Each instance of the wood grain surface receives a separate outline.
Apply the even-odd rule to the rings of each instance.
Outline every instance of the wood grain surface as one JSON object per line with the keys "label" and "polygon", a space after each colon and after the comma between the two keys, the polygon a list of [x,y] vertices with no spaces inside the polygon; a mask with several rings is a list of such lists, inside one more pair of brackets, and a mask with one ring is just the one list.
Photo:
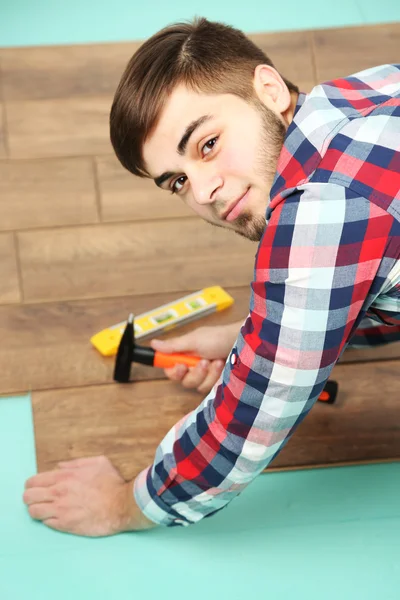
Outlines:
{"label": "wood grain surface", "polygon": [[[104,328],[127,318],[130,311],[139,314],[206,286],[220,284],[235,298],[232,308],[162,336],[170,338],[202,325],[217,325],[246,319],[257,244],[203,222],[180,201],[157,189],[153,182],[131,176],[116,160],[109,139],[109,112],[115,89],[125,65],[141,42],[120,43],[0,49],[0,338],[0,395],[32,393],[39,470],[51,469],[62,459],[107,453],[128,477],[150,464],[157,446],[172,425],[200,403],[203,395],[165,379],[163,370],[136,365],[131,375],[135,382],[123,387],[112,382],[114,360],[102,357],[90,344],[90,336]],[[317,403],[271,468],[287,469],[399,459],[400,451],[398,415],[400,347],[399,343],[373,350],[347,350],[332,375],[340,384],[339,400],[334,407]],[[379,64],[399,61],[400,24],[249,35],[265,51],[281,74],[307,93],[318,83]]]}
{"label": "wood grain surface", "polygon": [[[55,468],[59,461],[88,456],[106,455],[116,464],[126,478],[131,478],[153,461],[158,444],[177,422],[197,407],[204,397],[199,392],[184,390],[178,383],[170,381],[151,381],[51,391],[34,392],[32,398],[34,414],[38,468],[42,471]],[[399,361],[387,361],[380,363],[336,366],[332,375],[339,383],[340,393],[337,404],[329,405],[318,402],[269,468],[286,468],[329,465],[348,462],[354,463],[378,460],[400,460],[400,423],[398,417],[398,395]]]}

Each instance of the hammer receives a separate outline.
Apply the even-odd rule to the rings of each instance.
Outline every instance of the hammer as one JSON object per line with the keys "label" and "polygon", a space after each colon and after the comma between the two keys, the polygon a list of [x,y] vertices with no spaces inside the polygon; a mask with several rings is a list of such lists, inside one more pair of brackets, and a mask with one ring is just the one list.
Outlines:
{"label": "hammer", "polygon": [[[185,364],[190,367],[195,366],[200,362],[201,357],[178,353],[172,353],[168,354],[157,351],[149,347],[141,346],[135,343],[134,328],[134,315],[130,314],[118,348],[114,371],[114,381],[121,383],[128,383],[130,379],[131,366],[132,362],[138,363],[161,368],[170,368],[177,364]],[[334,403],[337,395],[338,385],[336,381],[328,381],[317,400],[330,404]]]}
{"label": "hammer", "polygon": [[197,365],[201,361],[201,357],[187,355],[178,353],[168,354],[160,352],[148,347],[141,346],[135,343],[134,328],[133,321],[135,316],[131,313],[120,342],[117,353],[114,372],[114,380],[120,383],[125,383],[129,382],[132,361],[134,362],[156,367],[165,368],[169,368],[179,363],[188,365],[189,367]]}

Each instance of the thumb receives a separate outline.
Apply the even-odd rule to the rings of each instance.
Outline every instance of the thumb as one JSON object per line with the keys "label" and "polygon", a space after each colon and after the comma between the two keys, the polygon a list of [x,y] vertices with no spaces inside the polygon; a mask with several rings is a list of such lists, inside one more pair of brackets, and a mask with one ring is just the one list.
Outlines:
{"label": "thumb", "polygon": [[192,350],[191,338],[187,335],[177,337],[166,340],[152,339],[150,343],[151,347],[155,350],[168,353],[183,352]]}

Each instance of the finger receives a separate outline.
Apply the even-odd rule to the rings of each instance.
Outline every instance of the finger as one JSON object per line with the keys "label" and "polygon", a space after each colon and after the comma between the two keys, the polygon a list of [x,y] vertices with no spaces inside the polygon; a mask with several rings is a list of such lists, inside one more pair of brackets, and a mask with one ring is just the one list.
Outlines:
{"label": "finger", "polygon": [[187,388],[197,388],[204,380],[208,372],[209,367],[210,363],[208,360],[202,360],[194,367],[190,368],[187,374],[182,380],[182,385]]}
{"label": "finger", "polygon": [[25,491],[23,495],[23,502],[29,506],[36,503],[53,502],[54,498],[50,492],[50,488],[30,488]]}
{"label": "finger", "polygon": [[60,480],[60,472],[55,470],[54,471],[44,472],[36,475],[28,479],[25,483],[25,489],[36,487],[48,487],[53,485]]}
{"label": "finger", "polygon": [[64,532],[67,532],[68,530],[62,523],[59,519],[58,519],[54,517],[43,520],[43,524],[47,526],[52,529]]}
{"label": "finger", "polygon": [[184,335],[172,338],[167,340],[151,339],[150,344],[153,349],[168,353],[177,352],[189,352],[193,350],[192,336],[189,334],[184,334]]}
{"label": "finger", "polygon": [[176,381],[180,381],[185,376],[189,369],[186,365],[182,364],[178,364],[173,367],[164,369],[165,373],[169,379]]}
{"label": "finger", "polygon": [[52,502],[48,502],[44,503],[36,503],[29,506],[28,511],[30,516],[34,519],[39,520],[43,520],[55,517],[57,510],[55,504]]}
{"label": "finger", "polygon": [[223,370],[225,363],[222,361],[213,361],[210,366],[207,374],[204,380],[197,389],[200,393],[208,393],[213,387],[219,379]]}

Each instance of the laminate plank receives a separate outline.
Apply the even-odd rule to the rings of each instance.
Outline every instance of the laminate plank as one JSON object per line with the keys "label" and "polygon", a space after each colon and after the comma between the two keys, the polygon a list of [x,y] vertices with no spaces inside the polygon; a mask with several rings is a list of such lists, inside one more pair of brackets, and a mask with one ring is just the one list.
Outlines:
{"label": "laminate plank", "polygon": [[109,154],[113,152],[109,136],[109,127],[108,122],[112,99],[108,97],[97,96],[90,98],[75,98],[63,99],[8,102],[6,106],[7,112],[7,124],[10,158],[25,158],[60,157],[99,154]]}
{"label": "laminate plank", "polygon": [[157,215],[158,219],[186,216],[192,216],[193,212],[181,201],[176,197],[168,196],[166,191],[158,188],[152,180],[134,176],[123,168],[115,156],[96,157],[97,171],[99,184],[102,219],[105,222],[111,222],[127,220],[148,220],[151,214]]}
{"label": "laminate plank", "polygon": [[[7,156],[6,149],[6,145],[5,138],[6,138],[4,122],[4,106],[2,102],[0,102],[0,159],[1,159]],[[1,81],[0,84],[1,86]]]}
{"label": "laminate plank", "polygon": [[[114,357],[105,358],[90,344],[90,338],[99,331],[126,319],[131,312],[137,315],[172,301],[183,295],[197,290],[191,289],[181,294],[169,293],[111,298],[37,304],[0,306],[0,334],[2,341],[0,349],[0,394],[22,394],[32,390],[41,390],[106,384],[113,381]],[[241,287],[228,287],[224,288],[235,300],[231,307],[157,336],[166,339],[182,335],[201,326],[217,326],[245,320],[249,310],[250,285]],[[345,351],[340,363],[382,360],[390,358],[400,358],[400,342],[370,350]],[[135,381],[163,379],[165,371],[136,364],[132,368],[131,376]],[[150,338],[141,338],[138,343],[147,347]]]}
{"label": "laminate plank", "polygon": [[[105,299],[0,307],[0,333],[2,341],[0,348],[0,394],[21,394],[33,390],[76,387],[113,382],[114,357],[104,357],[90,344],[90,338],[99,331],[125,320],[131,312],[138,315],[198,290],[192,288],[178,294],[173,292]],[[246,287],[224,288],[235,300],[231,307],[157,336],[166,339],[184,334],[198,327],[220,325],[245,320],[248,310],[250,289]],[[135,381],[164,378],[164,370],[136,364],[132,368],[131,376]],[[148,346],[150,338],[140,338],[138,344]]]}
{"label": "laminate plank", "polygon": [[317,466],[322,465],[364,462],[383,460],[400,460],[400,423],[398,418],[400,393],[400,360],[381,362],[337,365],[332,372],[332,378],[339,382],[339,393],[337,403],[333,405],[316,404],[288,444],[287,452],[278,456],[274,462],[275,467]]}
{"label": "laminate plank", "polygon": [[7,230],[92,223],[98,222],[95,186],[92,159],[81,158],[17,161],[9,160],[0,162],[0,229]]}
{"label": "laminate plank", "polygon": [[[150,181],[133,177],[118,164],[109,140],[108,118],[114,92],[125,65],[140,43],[131,43],[8,49],[0,49],[1,76],[5,121],[0,98],[0,230],[17,230],[15,246],[14,233],[0,233],[0,258],[1,262],[0,307],[0,333],[2,337],[0,394],[32,392],[39,470],[53,468],[59,460],[107,453],[128,479],[152,462],[157,445],[173,424],[198,405],[205,396],[166,379],[162,370],[134,364],[131,384],[123,387],[112,382],[114,359],[103,358],[90,344],[90,337],[103,328],[125,319],[130,312],[138,314],[208,285],[220,284],[235,297],[235,304],[227,310],[165,334],[166,339],[200,326],[229,323],[246,318],[257,245],[226,230],[217,231],[196,217],[180,200],[170,199]],[[270,469],[291,469],[400,459],[398,416],[400,342],[376,349],[347,350],[331,375],[341,386],[336,406],[317,403]],[[319,82],[387,62],[398,62],[400,24],[250,35],[263,48],[281,74],[307,92]],[[94,183],[98,184],[102,223],[98,223]],[[19,287],[18,268],[21,273],[23,291]]]}
{"label": "laminate plank", "polygon": [[[142,43],[141,41],[118,43],[65,45],[21,48],[4,48],[0,50],[0,57],[3,66],[4,96],[7,102],[26,100],[42,100],[66,98],[83,98],[98,95],[113,95],[127,63]],[[277,68],[289,79],[297,79],[301,72],[300,85],[304,88],[315,86],[308,32],[295,31],[274,33],[248,34],[249,38],[262,47]]]}
{"label": "laminate plank", "polygon": [[[38,466],[39,472],[55,468],[59,461],[104,454],[110,458],[126,479],[134,477],[138,472],[153,462],[157,446],[173,425],[198,406],[205,396],[193,390],[185,390],[178,382],[154,381],[123,385],[119,384],[52,391],[34,392],[32,396]],[[400,426],[398,418],[399,400],[399,360],[382,363],[336,366],[334,373],[340,385],[340,395],[336,405],[317,403],[268,470],[286,468],[298,468],[359,462],[364,463],[380,460],[400,460]]]}
{"label": "laminate plank", "polygon": [[0,283],[0,304],[6,304],[17,303],[21,301],[21,291],[19,285],[17,266],[17,259],[13,234],[5,233],[0,235],[0,270],[1,274]]}
{"label": "laminate plank", "polygon": [[358,362],[368,362],[378,360],[388,360],[400,358],[400,342],[394,342],[392,343],[380,346],[361,349],[348,348],[344,353],[340,361],[341,363]]}
{"label": "laminate plank", "polygon": [[317,30],[312,32],[315,54],[316,69],[318,82],[322,82],[352,74],[371,67],[383,64],[399,62],[400,34],[400,23],[391,23],[393,24],[376,25],[335,29],[327,29]]}
{"label": "laminate plank", "polygon": [[84,44],[29,47],[0,49],[0,59],[2,63],[4,97],[7,102],[33,100],[42,100],[72,98],[85,98],[104,95],[108,97],[114,94],[120,77],[131,56],[141,44],[137,42],[125,43]]}
{"label": "laminate plank", "polygon": [[3,93],[3,78],[1,56],[0,52],[0,159],[6,156],[6,152],[5,129],[5,107],[3,101],[4,94]]}
{"label": "laminate plank", "polygon": [[63,300],[170,292],[179,293],[188,289],[200,289],[211,285],[240,286],[248,283],[252,277],[257,245],[231,231],[221,229],[216,233],[215,228],[198,218],[188,218],[184,220],[155,221],[57,229],[18,233],[20,247],[21,269],[26,302]]}

